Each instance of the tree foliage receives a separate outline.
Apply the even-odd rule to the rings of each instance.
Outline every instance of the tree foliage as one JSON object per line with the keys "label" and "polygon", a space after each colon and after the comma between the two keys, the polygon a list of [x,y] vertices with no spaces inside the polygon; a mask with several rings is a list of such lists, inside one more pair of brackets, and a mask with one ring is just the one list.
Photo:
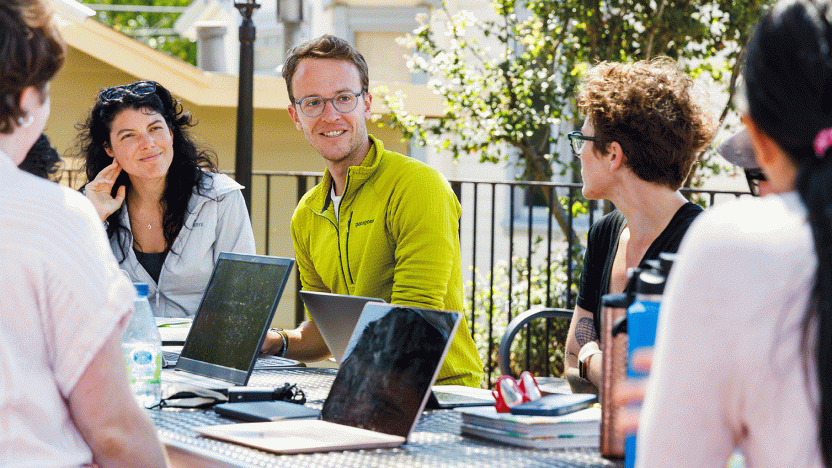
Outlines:
{"label": "tree foliage", "polygon": [[[97,11],[96,18],[102,23],[109,26],[142,42],[149,46],[192,64],[196,65],[196,43],[178,35],[166,34],[165,30],[170,30],[180,13],[156,12],[110,11]],[[154,6],[160,7],[164,6],[181,7],[188,7],[192,0],[88,0],[87,4]]]}
{"label": "tree foliage", "polygon": [[[574,163],[571,154],[561,155],[553,152],[559,139],[557,128],[563,122],[575,122],[577,117],[572,110],[580,79],[589,66],[603,60],[630,62],[660,56],[675,58],[694,78],[705,74],[733,95],[741,65],[742,51],[752,27],[770,0],[733,1],[639,0],[495,0],[490,18],[478,18],[468,11],[451,11],[446,3],[405,40],[414,51],[408,63],[412,71],[428,76],[428,83],[444,100],[444,116],[435,120],[406,114],[399,94],[384,94],[385,103],[393,110],[390,124],[416,143],[450,151],[454,155],[476,153],[483,162],[505,161],[515,154],[519,156],[526,180],[547,181],[556,173],[564,173]],[[572,235],[563,209],[556,200],[547,200],[564,233]],[[701,166],[712,171],[717,167],[706,158]],[[731,104],[730,98],[719,120],[723,121]]]}

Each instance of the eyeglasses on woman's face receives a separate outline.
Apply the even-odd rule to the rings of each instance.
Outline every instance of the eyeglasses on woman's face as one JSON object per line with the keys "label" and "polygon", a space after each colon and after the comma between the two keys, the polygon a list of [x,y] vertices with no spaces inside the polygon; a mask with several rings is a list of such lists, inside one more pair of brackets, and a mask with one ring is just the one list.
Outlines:
{"label": "eyeglasses on woman's face", "polygon": [[128,94],[132,94],[139,97],[155,93],[156,89],[156,83],[151,81],[139,81],[128,85],[122,85],[105,88],[100,92],[99,96],[102,102],[116,101],[121,99]]}
{"label": "eyeglasses on woman's face", "polygon": [[302,113],[308,117],[313,118],[321,115],[324,111],[327,102],[331,102],[333,106],[339,113],[346,114],[352,112],[357,107],[359,99],[358,98],[364,94],[364,90],[358,93],[348,92],[341,93],[331,98],[324,98],[317,96],[310,96],[298,101],[293,102],[299,106]]}
{"label": "eyeglasses on woman's face", "polygon": [[578,157],[581,153],[587,141],[597,142],[601,140],[598,137],[582,135],[581,131],[575,131],[568,134],[568,137],[570,141],[573,156]]}

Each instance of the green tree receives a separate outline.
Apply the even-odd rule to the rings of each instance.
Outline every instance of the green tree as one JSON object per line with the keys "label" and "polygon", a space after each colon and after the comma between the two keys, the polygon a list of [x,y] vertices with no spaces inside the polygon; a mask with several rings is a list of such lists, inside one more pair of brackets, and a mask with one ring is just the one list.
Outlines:
{"label": "green tree", "polygon": [[[134,11],[120,11],[98,10],[96,16],[99,21],[156,49],[195,65],[196,61],[196,43],[180,36],[172,31],[173,25],[180,13],[176,11],[160,11],[156,12]],[[144,7],[188,7],[192,0],[88,0],[87,5],[93,6],[97,4]]]}
{"label": "green tree", "polygon": [[[389,124],[420,145],[429,144],[457,155],[468,153],[478,154],[482,162],[498,162],[518,153],[527,180],[549,181],[554,173],[564,173],[573,164],[571,153],[564,157],[551,151],[561,137],[554,130],[562,122],[576,121],[573,102],[580,79],[588,66],[602,60],[631,61],[665,55],[676,59],[695,77],[706,73],[733,96],[741,64],[742,51],[752,27],[770,0],[692,2],[684,0],[495,0],[491,19],[478,18],[466,11],[451,12],[446,4],[408,38],[407,43],[415,52],[408,63],[412,71],[427,75],[429,85],[443,98],[445,114],[437,120],[408,115],[403,109],[401,94],[383,94],[384,101],[393,111]],[[544,193],[552,212],[564,233],[577,240],[568,223],[565,208]],[[703,158],[701,168],[712,171],[719,169],[707,158]],[[731,104],[730,98],[719,120],[723,121]],[[699,180],[695,175],[690,183],[696,184]]]}

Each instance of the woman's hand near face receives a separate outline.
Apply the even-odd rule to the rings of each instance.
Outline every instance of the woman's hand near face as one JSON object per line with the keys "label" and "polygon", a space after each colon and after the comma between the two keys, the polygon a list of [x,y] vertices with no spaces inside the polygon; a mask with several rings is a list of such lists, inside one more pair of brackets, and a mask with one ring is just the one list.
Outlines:
{"label": "woman's hand near face", "polygon": [[114,159],[113,163],[106,167],[97,174],[94,180],[88,183],[85,188],[85,195],[92,203],[102,222],[105,222],[110,215],[120,208],[125,199],[126,187],[122,185],[118,189],[115,197],[111,196],[112,189],[116,180],[122,169]]}

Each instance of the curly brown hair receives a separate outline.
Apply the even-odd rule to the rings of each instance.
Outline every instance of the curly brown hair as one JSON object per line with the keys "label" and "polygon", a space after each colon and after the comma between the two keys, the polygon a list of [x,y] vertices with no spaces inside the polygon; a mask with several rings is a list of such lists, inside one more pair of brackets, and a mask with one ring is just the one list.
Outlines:
{"label": "curly brown hair", "polygon": [[605,152],[613,141],[620,144],[626,157],[625,163],[637,176],[646,181],[667,186],[674,190],[679,189],[691,172],[699,151],[709,143],[714,133],[715,125],[713,117],[705,110],[702,102],[698,102],[692,79],[677,69],[674,60],[667,58],[659,58],[630,64],[602,62],[588,72],[577,100],[579,110],[584,114],[595,129],[595,136],[599,138],[595,148]]}

